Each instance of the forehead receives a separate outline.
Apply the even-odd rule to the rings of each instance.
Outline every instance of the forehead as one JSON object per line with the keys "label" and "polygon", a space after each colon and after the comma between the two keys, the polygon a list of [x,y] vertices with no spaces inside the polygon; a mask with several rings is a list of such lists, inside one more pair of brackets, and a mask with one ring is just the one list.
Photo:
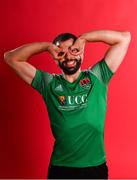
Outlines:
{"label": "forehead", "polygon": [[61,42],[60,41],[59,47],[69,47],[73,45],[74,40],[72,38],[65,41]]}

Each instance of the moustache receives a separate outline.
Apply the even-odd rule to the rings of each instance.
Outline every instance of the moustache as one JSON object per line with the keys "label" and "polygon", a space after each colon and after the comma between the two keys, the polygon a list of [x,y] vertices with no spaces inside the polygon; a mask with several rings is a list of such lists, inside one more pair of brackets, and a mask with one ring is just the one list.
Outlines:
{"label": "moustache", "polygon": [[65,59],[63,62],[59,61],[59,66],[63,71],[64,73],[69,75],[73,74],[80,68],[81,64],[81,58],[79,59]]}
{"label": "moustache", "polygon": [[60,64],[64,65],[68,65],[67,64],[72,62],[76,62],[76,63],[80,61],[80,59],[65,59],[65,60],[61,62],[60,60]]}

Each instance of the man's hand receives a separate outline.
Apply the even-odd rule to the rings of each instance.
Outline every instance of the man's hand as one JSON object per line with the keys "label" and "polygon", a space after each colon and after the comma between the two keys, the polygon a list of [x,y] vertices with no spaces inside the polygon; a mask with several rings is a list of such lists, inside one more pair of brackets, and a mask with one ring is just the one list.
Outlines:
{"label": "man's hand", "polygon": [[50,43],[48,47],[48,52],[51,54],[54,59],[59,61],[60,60],[64,58],[65,54],[64,50],[61,48],[57,46],[52,43]]}
{"label": "man's hand", "polygon": [[83,38],[79,37],[75,42],[70,48],[69,52],[73,55],[78,56],[76,55],[81,55],[84,51],[86,40]]}
{"label": "man's hand", "polygon": [[[126,31],[120,32],[121,31],[103,30],[96,30],[98,31],[94,31],[82,34],[80,37],[80,39],[85,39],[87,43],[88,42],[103,42],[111,46],[106,53],[104,57],[105,61],[111,70],[112,72],[116,72],[116,71],[122,62],[125,56],[128,49],[129,44],[131,39],[131,35],[130,32]],[[81,48],[82,45],[82,42],[78,40],[76,43],[76,44],[78,48],[78,44]]]}

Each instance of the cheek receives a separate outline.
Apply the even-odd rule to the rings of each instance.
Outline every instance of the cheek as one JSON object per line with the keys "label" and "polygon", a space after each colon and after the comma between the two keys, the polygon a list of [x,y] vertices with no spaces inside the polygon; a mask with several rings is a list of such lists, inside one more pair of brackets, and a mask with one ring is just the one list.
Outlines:
{"label": "cheek", "polygon": [[77,58],[79,61],[81,59],[82,61],[83,57],[82,55],[78,55]]}
{"label": "cheek", "polygon": [[84,55],[85,54],[81,54],[80,56],[82,61],[83,61]]}
{"label": "cheek", "polygon": [[62,65],[63,61],[64,60],[57,61],[59,60],[55,60],[56,65],[59,66],[60,66],[59,63],[59,61]]}

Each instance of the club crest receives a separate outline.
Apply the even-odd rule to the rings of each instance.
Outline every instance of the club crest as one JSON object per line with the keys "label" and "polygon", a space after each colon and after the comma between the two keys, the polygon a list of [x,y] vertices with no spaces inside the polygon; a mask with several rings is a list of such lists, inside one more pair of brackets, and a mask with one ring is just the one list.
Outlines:
{"label": "club crest", "polygon": [[80,86],[85,88],[88,89],[91,87],[90,81],[91,82],[89,78],[85,78],[81,80],[80,81]]}
{"label": "club crest", "polygon": [[58,96],[59,103],[63,106],[66,104],[66,97],[64,96]]}

